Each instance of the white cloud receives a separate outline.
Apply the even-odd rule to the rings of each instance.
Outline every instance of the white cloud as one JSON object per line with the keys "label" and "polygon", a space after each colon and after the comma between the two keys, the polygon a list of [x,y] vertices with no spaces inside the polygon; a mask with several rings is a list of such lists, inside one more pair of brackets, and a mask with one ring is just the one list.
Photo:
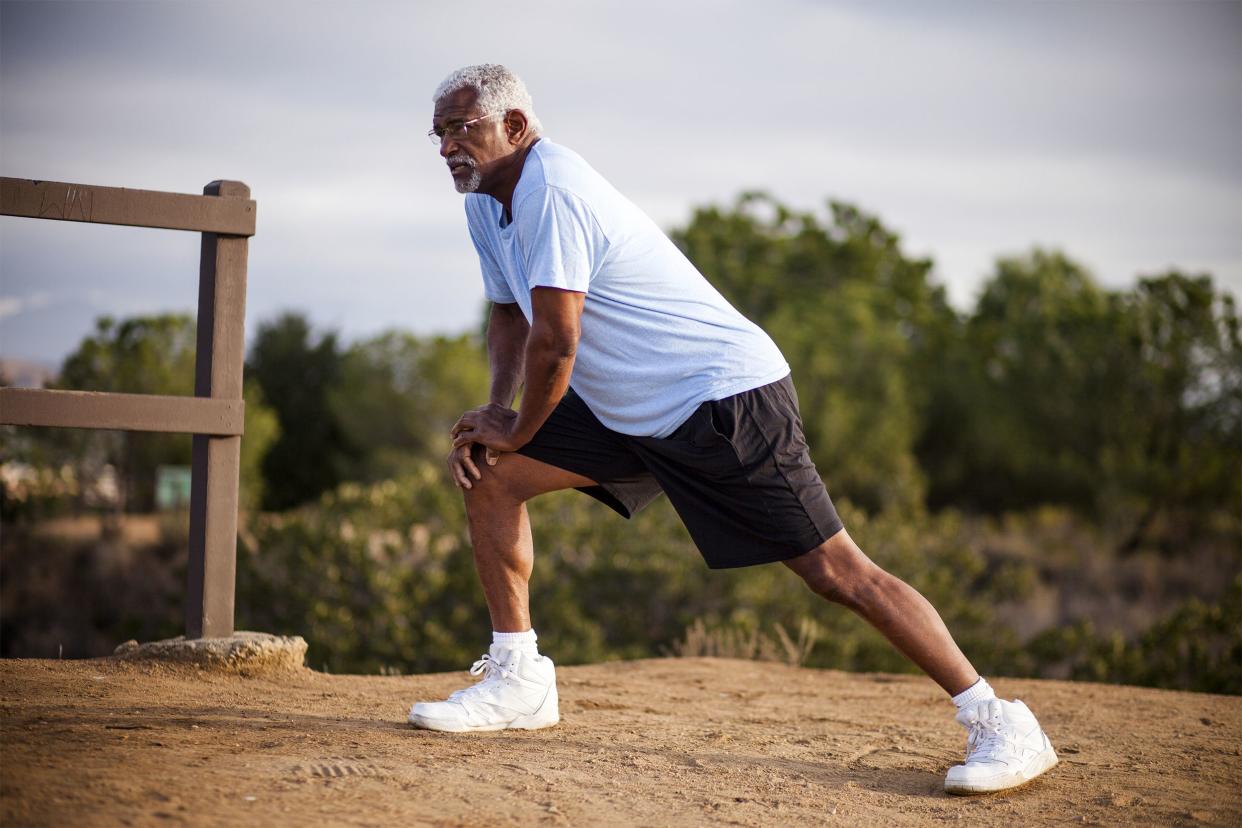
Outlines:
{"label": "white cloud", "polygon": [[0,297],[0,319],[17,314],[23,309],[24,303],[19,299],[15,297]]}
{"label": "white cloud", "polygon": [[25,312],[45,308],[55,303],[57,297],[48,292],[37,292],[22,297],[14,296],[6,296],[0,297],[0,319],[13,316]]}

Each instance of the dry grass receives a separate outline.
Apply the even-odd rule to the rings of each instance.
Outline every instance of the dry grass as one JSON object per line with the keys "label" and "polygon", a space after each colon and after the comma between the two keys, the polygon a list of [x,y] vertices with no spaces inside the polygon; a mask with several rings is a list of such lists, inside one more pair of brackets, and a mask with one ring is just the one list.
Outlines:
{"label": "dry grass", "polygon": [[730,627],[709,628],[702,619],[698,619],[686,630],[685,637],[672,646],[671,654],[682,658],[711,657],[780,662],[795,667],[804,665],[821,634],[820,627],[813,621],[805,618],[800,621],[796,637],[792,637],[781,623],[774,624],[775,637],[771,636],[756,628]]}

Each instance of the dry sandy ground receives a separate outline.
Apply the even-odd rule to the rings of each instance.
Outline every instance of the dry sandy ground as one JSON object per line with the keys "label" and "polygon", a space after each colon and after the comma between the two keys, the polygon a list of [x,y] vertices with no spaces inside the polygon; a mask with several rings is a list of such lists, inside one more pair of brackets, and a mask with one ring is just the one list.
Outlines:
{"label": "dry sandy ground", "polygon": [[404,720],[414,700],[441,697],[465,683],[465,673],[401,677],[329,675],[308,670],[277,677],[239,677],[97,659],[85,661],[8,660],[0,663],[0,821],[5,825],[571,825],[693,825],[928,824],[961,819],[984,824],[1242,824],[1242,698],[1053,681],[993,680],[1003,694],[1028,700],[1061,754],[1061,765],[1024,789],[988,797],[954,798],[941,793],[943,772],[962,757],[965,733],[952,721],[950,703],[924,678],[796,669],[765,663],[710,659],[656,660],[561,668],[561,725],[543,731],[450,735],[414,730]]}

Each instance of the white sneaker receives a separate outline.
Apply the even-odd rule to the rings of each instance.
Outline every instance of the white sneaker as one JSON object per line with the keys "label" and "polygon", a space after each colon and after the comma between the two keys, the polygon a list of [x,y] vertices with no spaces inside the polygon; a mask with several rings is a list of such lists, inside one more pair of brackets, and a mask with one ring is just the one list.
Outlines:
{"label": "white sneaker", "polygon": [[1012,702],[999,699],[990,699],[958,712],[956,720],[968,729],[967,754],[965,764],[952,767],[946,776],[944,790],[953,794],[979,794],[999,791],[1025,784],[1056,765],[1058,760],[1049,740],[1031,711],[1019,699]]}
{"label": "white sneaker", "polygon": [[484,676],[476,684],[453,693],[443,702],[418,702],[411,707],[408,719],[415,726],[431,730],[455,732],[490,731],[510,728],[537,729],[555,725],[559,720],[554,664],[549,657],[491,646],[490,651],[470,667],[470,674]]}

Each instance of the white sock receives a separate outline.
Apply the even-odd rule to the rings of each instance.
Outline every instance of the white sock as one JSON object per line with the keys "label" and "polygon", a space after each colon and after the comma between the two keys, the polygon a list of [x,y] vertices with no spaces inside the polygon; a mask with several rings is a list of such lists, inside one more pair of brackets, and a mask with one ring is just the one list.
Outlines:
{"label": "white sock", "polygon": [[523,632],[503,632],[493,631],[493,644],[505,649],[521,651],[534,655],[538,655],[537,636],[533,628]]}
{"label": "white sock", "polygon": [[992,688],[983,677],[979,677],[977,681],[968,688],[952,698],[953,702],[959,710],[972,706],[982,701],[994,699],[996,695]]}

